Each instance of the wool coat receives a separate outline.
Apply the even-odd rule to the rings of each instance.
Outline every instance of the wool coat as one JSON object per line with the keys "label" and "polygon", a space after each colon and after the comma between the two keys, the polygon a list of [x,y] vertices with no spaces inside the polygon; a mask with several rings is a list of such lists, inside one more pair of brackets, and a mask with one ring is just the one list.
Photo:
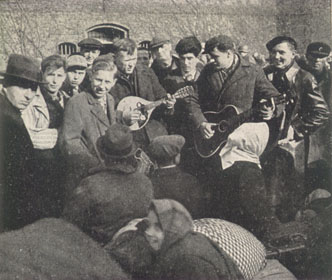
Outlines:
{"label": "wool coat", "polygon": [[114,100],[112,96],[108,94],[106,97],[107,99],[107,114],[103,111],[102,107],[96,98],[92,94],[91,92],[81,92],[80,94],[72,97],[68,102],[65,109],[63,126],[59,136],[59,142],[60,148],[66,156],[77,155],[83,156],[93,166],[98,163],[98,153],[96,147],[96,142],[98,138],[104,134],[111,124],[115,123],[116,119],[114,108]]}
{"label": "wool coat", "polygon": [[227,105],[234,105],[241,111],[245,111],[258,104],[261,99],[267,99],[274,96],[278,96],[280,94],[267,79],[261,67],[250,63],[244,59],[238,56],[239,60],[239,64],[232,75],[226,80],[224,84],[220,83],[219,72],[212,63],[205,66],[197,82],[197,92],[193,97],[189,105],[189,109],[190,117],[195,127],[199,127],[202,122],[207,121],[202,112],[209,111],[220,111]]}

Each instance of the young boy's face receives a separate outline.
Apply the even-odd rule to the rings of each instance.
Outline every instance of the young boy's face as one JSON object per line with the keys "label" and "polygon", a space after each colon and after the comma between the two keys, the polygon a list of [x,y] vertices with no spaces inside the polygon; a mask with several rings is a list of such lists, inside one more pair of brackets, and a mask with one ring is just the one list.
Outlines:
{"label": "young boy's face", "polygon": [[43,74],[43,80],[47,83],[43,86],[51,93],[56,93],[61,87],[66,77],[66,73],[63,67],[61,67],[57,69],[51,68],[53,67],[48,67]]}
{"label": "young boy's face", "polygon": [[83,81],[86,74],[86,70],[84,69],[73,68],[67,72],[67,80],[71,87],[75,88],[79,86],[82,82]]}

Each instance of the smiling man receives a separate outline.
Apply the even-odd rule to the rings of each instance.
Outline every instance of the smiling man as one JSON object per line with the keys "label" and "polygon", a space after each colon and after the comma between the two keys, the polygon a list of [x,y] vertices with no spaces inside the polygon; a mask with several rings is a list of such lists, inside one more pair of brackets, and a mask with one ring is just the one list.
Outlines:
{"label": "smiling man", "polygon": [[59,137],[60,144],[60,148],[68,159],[70,168],[77,167],[78,177],[85,173],[89,168],[97,165],[101,162],[96,146],[97,139],[104,134],[111,124],[115,123],[114,100],[112,96],[108,93],[116,81],[116,75],[117,69],[112,60],[99,60],[92,65],[91,86],[88,91],[84,91],[70,99],[67,104],[64,115],[64,119],[62,131]]}
{"label": "smiling man", "polygon": [[[115,51],[115,62],[119,71],[118,79],[114,87],[112,88],[111,93],[114,98],[116,106],[124,97],[131,96],[137,96],[149,101],[155,101],[164,97],[167,97],[166,104],[159,107],[153,113],[152,118],[144,128],[134,132],[134,138],[140,147],[146,147],[154,137],[159,136],[163,134],[167,134],[166,128],[158,121],[165,115],[173,111],[175,101],[164,89],[160,84],[154,72],[149,68],[143,65],[137,65],[137,50],[136,43],[132,40],[127,38],[125,39],[120,39],[114,43]],[[129,110],[122,113],[122,122],[127,125],[130,125],[136,122],[140,119],[141,113],[137,110]]]}

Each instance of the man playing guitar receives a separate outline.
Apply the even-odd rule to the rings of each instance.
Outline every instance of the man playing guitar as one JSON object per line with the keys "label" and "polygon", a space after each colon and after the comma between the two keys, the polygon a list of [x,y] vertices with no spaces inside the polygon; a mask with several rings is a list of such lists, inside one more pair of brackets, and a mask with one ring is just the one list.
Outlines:
{"label": "man playing guitar", "polygon": [[269,132],[267,122],[280,112],[272,100],[280,94],[266,78],[262,69],[258,66],[254,65],[243,59],[235,52],[235,45],[232,39],[227,36],[221,35],[206,41],[205,50],[215,61],[206,65],[197,82],[197,92],[191,99],[189,106],[190,117],[195,127],[205,139],[212,138],[215,133],[216,124],[208,121],[202,112],[211,111],[219,112],[228,105],[233,105],[241,112],[249,111],[251,112],[245,121],[250,121],[238,128],[229,136],[225,147],[213,157],[203,161],[203,166],[208,169],[207,176],[213,177],[212,196],[216,199],[212,205],[213,214],[239,224],[243,226],[261,238],[269,238],[271,233],[282,225],[272,211],[267,198],[267,192],[260,166],[259,157],[268,144]]}

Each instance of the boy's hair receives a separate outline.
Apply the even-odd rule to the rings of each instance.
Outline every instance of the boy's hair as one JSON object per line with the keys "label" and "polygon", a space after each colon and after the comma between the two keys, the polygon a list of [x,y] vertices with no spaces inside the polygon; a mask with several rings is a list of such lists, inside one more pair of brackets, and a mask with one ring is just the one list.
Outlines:
{"label": "boy's hair", "polygon": [[119,53],[121,51],[127,52],[130,55],[132,55],[137,48],[136,43],[134,40],[127,38],[123,38],[125,39],[120,39],[115,41],[113,47],[114,45],[114,51],[115,55]]}
{"label": "boy's hair", "polygon": [[44,72],[49,68],[51,68],[55,70],[60,68],[63,67],[65,71],[67,67],[65,58],[59,55],[52,55],[42,60],[41,65],[41,69],[42,73],[46,73]]}

